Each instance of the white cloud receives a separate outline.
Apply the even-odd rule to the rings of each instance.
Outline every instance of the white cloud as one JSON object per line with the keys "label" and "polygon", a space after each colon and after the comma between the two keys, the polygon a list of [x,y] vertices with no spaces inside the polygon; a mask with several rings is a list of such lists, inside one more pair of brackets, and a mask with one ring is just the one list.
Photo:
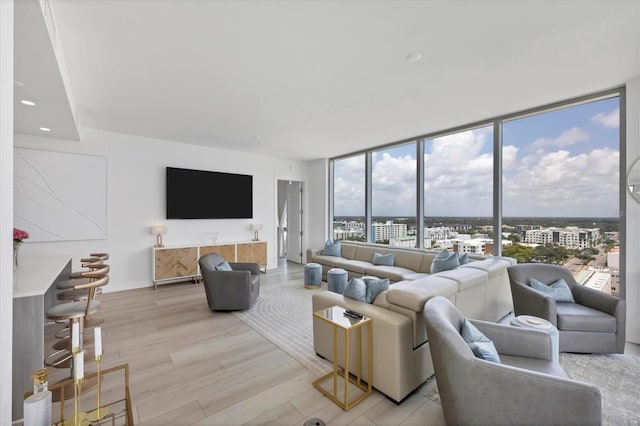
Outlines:
{"label": "white cloud", "polygon": [[619,128],[619,108],[616,109],[608,113],[599,113],[591,118],[591,121],[595,122],[604,126],[608,128]]}
{"label": "white cloud", "polygon": [[535,140],[531,146],[532,149],[538,149],[549,146],[562,147],[570,146],[578,142],[581,142],[589,139],[589,135],[584,131],[577,127],[574,127],[563,132],[559,137],[555,138],[540,138]]}
{"label": "white cloud", "polygon": [[618,178],[619,152],[608,148],[604,148],[572,156],[566,149],[542,154],[537,153],[522,159],[514,175],[504,175],[503,204],[505,216],[610,216],[618,210]]}

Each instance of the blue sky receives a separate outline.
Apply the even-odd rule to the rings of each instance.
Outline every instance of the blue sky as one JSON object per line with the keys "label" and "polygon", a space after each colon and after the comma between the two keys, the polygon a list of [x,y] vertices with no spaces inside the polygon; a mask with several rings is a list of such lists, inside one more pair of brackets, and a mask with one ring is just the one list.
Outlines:
{"label": "blue sky", "polygon": [[[506,122],[503,127],[503,215],[508,216],[565,217],[613,217],[618,215],[619,138],[619,99],[615,97]],[[492,128],[486,127],[430,140],[425,145],[426,182],[425,211],[428,216],[492,216]],[[415,209],[415,146],[410,144],[374,153],[373,172],[374,191],[373,198],[374,215],[397,216],[413,216]],[[337,162],[335,169],[335,215],[364,215],[364,159],[360,157]]]}

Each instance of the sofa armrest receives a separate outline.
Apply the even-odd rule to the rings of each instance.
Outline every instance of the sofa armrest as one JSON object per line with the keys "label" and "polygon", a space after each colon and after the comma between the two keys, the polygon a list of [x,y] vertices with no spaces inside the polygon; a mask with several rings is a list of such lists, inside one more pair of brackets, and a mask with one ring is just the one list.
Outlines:
{"label": "sofa armrest", "polygon": [[529,315],[538,317],[547,320],[557,327],[557,311],[555,299],[551,296],[547,295],[535,290],[527,285],[511,280],[511,288],[514,305],[514,313],[517,315]]}
{"label": "sofa armrest", "polygon": [[234,271],[248,271],[253,274],[259,274],[260,272],[260,267],[258,263],[250,263],[244,262],[237,263],[239,262],[232,263],[230,262],[229,264]]}
{"label": "sofa armrest", "polygon": [[[452,381],[467,389],[483,389],[483,398],[469,398],[469,393],[462,391],[454,396],[460,411],[451,415],[456,419],[473,419],[479,424],[495,424],[504,423],[504,419],[509,419],[511,424],[554,424],[601,425],[601,395],[597,387],[591,384],[565,378],[481,360],[474,360],[474,374],[467,374],[463,377],[450,377]],[[509,403],[505,404],[506,395],[511,395]],[[469,372],[465,370],[461,374]]]}
{"label": "sofa armrest", "polygon": [[500,354],[540,359],[552,361],[552,340],[550,335],[544,331],[500,324],[477,320],[469,319],[483,334],[493,342],[497,350]]}
{"label": "sofa armrest", "polygon": [[615,317],[619,304],[624,302],[623,300],[615,296],[592,289],[581,285],[577,285],[572,288],[572,293],[576,303],[604,312]]}
{"label": "sofa armrest", "polygon": [[424,305],[429,298],[436,296],[443,296],[448,298],[457,293],[458,289],[458,285],[456,281],[435,275],[422,278],[409,282],[408,284],[396,287],[391,286],[386,293],[386,298],[389,303],[417,312],[422,312]]}

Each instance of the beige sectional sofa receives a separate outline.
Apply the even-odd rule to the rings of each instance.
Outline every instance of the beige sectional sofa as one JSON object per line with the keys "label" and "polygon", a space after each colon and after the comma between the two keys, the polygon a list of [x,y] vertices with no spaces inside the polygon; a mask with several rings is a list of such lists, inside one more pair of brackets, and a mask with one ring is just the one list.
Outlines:
{"label": "beige sectional sofa", "polygon": [[[427,300],[435,295],[449,298],[465,316],[482,320],[497,321],[512,311],[511,297],[507,266],[517,263],[514,259],[505,257],[471,256],[469,263],[451,270],[430,274],[431,263],[438,252],[419,249],[398,248],[381,245],[342,241],[341,246],[341,257],[319,255],[320,250],[307,250],[307,262],[321,263],[325,280],[327,270],[335,267],[347,270],[350,278],[367,275],[390,279],[392,283],[389,289],[379,294],[372,304],[360,302],[330,291],[317,291],[312,295],[313,312],[336,305],[359,312],[372,318],[373,338],[373,386],[392,400],[399,403],[414,390],[434,374],[425,326],[422,317],[422,309]],[[329,323],[314,318],[314,349],[317,354],[329,360],[333,360],[333,333]],[[373,265],[371,261],[375,252],[383,254],[395,252],[394,266]],[[368,351],[366,329],[363,336],[363,349]],[[357,367],[352,356],[350,369]],[[355,342],[352,338],[353,349],[351,353],[355,353]],[[338,362],[343,366],[343,360],[340,354]],[[343,350],[340,346],[337,353],[342,354]]]}

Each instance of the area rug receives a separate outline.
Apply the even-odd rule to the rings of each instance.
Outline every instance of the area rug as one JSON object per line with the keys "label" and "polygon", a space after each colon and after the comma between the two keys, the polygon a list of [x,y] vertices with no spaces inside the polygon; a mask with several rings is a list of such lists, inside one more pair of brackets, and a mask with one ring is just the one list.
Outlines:
{"label": "area rug", "polygon": [[[279,282],[269,280],[261,286],[259,298],[251,309],[233,313],[240,319],[317,375],[325,374],[331,370],[332,364],[318,357],[313,349],[312,308],[311,298],[313,293],[321,290],[305,290],[302,278],[300,280]],[[609,426],[640,425],[640,356],[628,354],[618,355],[590,355],[561,353],[560,358],[561,364],[574,379],[594,384],[600,389],[602,397],[603,424]],[[426,397],[440,404],[440,398],[437,390],[434,386]],[[322,283],[322,290],[326,289],[326,283]]]}
{"label": "area rug", "polygon": [[603,424],[608,425],[640,425],[640,357],[632,354],[578,354],[560,353],[560,363],[572,378],[578,380],[596,385],[601,393],[602,402]]}
{"label": "area rug", "polygon": [[[261,285],[259,296],[252,308],[248,310],[234,312],[235,315],[255,330],[317,375],[322,375],[331,371],[332,364],[316,355],[313,349],[312,306],[311,298],[313,293],[322,290],[318,289],[311,290],[304,287],[303,279],[292,281],[285,281],[280,283],[269,280]],[[321,289],[326,291],[326,283],[323,283]]]}

